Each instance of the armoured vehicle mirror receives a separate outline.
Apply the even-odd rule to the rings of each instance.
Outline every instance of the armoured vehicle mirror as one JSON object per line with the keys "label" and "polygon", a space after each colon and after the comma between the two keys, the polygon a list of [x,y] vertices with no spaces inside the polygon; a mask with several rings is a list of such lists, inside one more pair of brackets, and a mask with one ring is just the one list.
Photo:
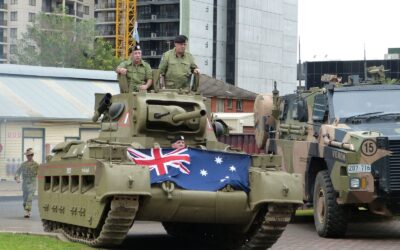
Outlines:
{"label": "armoured vehicle mirror", "polygon": [[326,96],[321,94],[320,95],[316,95],[314,100],[313,115],[313,121],[316,122],[323,122],[325,118],[326,113],[327,101]]}

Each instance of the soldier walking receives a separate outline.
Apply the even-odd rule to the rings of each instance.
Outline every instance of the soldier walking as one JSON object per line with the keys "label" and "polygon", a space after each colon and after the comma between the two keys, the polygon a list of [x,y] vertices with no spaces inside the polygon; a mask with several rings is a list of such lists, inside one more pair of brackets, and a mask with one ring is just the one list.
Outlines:
{"label": "soldier walking", "polygon": [[27,161],[23,162],[16,172],[15,176],[15,180],[20,184],[20,176],[22,176],[23,205],[25,212],[24,217],[29,219],[32,205],[32,201],[36,188],[38,170],[39,164],[33,160],[34,152],[32,148],[28,148],[25,153]]}

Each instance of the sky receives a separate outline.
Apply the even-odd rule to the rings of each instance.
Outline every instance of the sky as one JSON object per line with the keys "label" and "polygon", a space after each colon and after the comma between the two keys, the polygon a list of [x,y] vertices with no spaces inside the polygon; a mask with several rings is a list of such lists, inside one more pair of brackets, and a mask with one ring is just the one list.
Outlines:
{"label": "sky", "polygon": [[365,43],[366,55],[367,60],[378,59],[384,59],[387,49],[393,47],[400,47],[400,0],[298,0],[298,36],[300,37],[301,49],[301,61],[350,60],[362,60],[364,57],[364,45]]}

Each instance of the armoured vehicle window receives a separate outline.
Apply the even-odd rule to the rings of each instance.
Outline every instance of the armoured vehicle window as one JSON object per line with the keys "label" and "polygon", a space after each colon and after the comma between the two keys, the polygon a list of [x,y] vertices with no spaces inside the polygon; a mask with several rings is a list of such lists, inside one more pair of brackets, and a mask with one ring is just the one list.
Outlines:
{"label": "armoured vehicle window", "polygon": [[307,105],[304,99],[300,98],[299,98],[294,101],[292,111],[292,118],[301,122],[305,122],[308,120],[307,113]]}
{"label": "armoured vehicle window", "polygon": [[323,122],[326,120],[327,106],[327,100],[325,95],[319,94],[321,95],[316,95],[314,99],[313,116],[313,121],[316,122]]}
{"label": "armoured vehicle window", "polygon": [[362,115],[368,113],[380,112],[391,113],[400,113],[400,90],[391,89],[391,90],[358,91],[338,91],[334,93],[333,98],[333,108],[335,117],[343,118],[347,118],[353,116]]}

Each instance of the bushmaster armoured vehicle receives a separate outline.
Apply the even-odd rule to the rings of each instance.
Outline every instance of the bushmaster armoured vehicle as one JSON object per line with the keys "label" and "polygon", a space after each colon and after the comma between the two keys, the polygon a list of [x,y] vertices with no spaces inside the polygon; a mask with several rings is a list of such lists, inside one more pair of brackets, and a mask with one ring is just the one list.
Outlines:
{"label": "bushmaster armoured vehicle", "polygon": [[342,237],[346,232],[349,215],[366,210],[376,214],[390,216],[400,214],[400,86],[393,84],[363,84],[348,86],[339,84],[336,77],[329,77],[332,82],[324,88],[315,88],[308,90],[299,90],[294,94],[279,96],[276,86],[272,94],[260,95],[256,98],[254,109],[255,113],[256,139],[257,145],[276,155],[282,156],[282,168],[288,172],[301,174],[303,178],[304,199],[305,204],[313,207],[315,226],[319,235],[325,237]]}
{"label": "bushmaster armoured vehicle", "polygon": [[[168,233],[174,236],[215,242],[223,247],[237,249],[267,249],[279,238],[296,207],[302,204],[300,178],[297,174],[291,174],[278,170],[281,160],[279,156],[265,155],[254,155],[250,156],[240,153],[229,152],[229,147],[217,141],[204,98],[198,94],[181,90],[161,90],[157,89],[151,92],[123,93],[117,95],[103,94],[96,94],[94,121],[101,120],[101,127],[99,137],[84,142],[80,141],[64,142],[56,145],[52,151],[54,155],[41,166],[39,172],[39,209],[45,231],[61,232],[70,240],[98,247],[121,244],[135,220],[160,221]],[[230,173],[219,180],[219,187],[213,190],[205,188],[181,188],[196,182],[200,185],[209,183],[198,179],[210,175],[213,170],[204,159],[200,159],[201,171],[194,171],[195,163],[190,160],[186,150],[195,150],[216,155],[214,164],[221,164],[219,168],[226,167]],[[240,180],[229,182],[229,178],[234,179],[238,162],[226,166],[222,164],[239,156],[248,157],[250,165],[245,167],[244,182],[237,184]],[[177,135],[183,135],[188,148],[173,151],[167,150],[170,146],[170,140]],[[193,175],[193,182],[183,185],[180,178]],[[177,167],[181,173],[172,176]]]}

